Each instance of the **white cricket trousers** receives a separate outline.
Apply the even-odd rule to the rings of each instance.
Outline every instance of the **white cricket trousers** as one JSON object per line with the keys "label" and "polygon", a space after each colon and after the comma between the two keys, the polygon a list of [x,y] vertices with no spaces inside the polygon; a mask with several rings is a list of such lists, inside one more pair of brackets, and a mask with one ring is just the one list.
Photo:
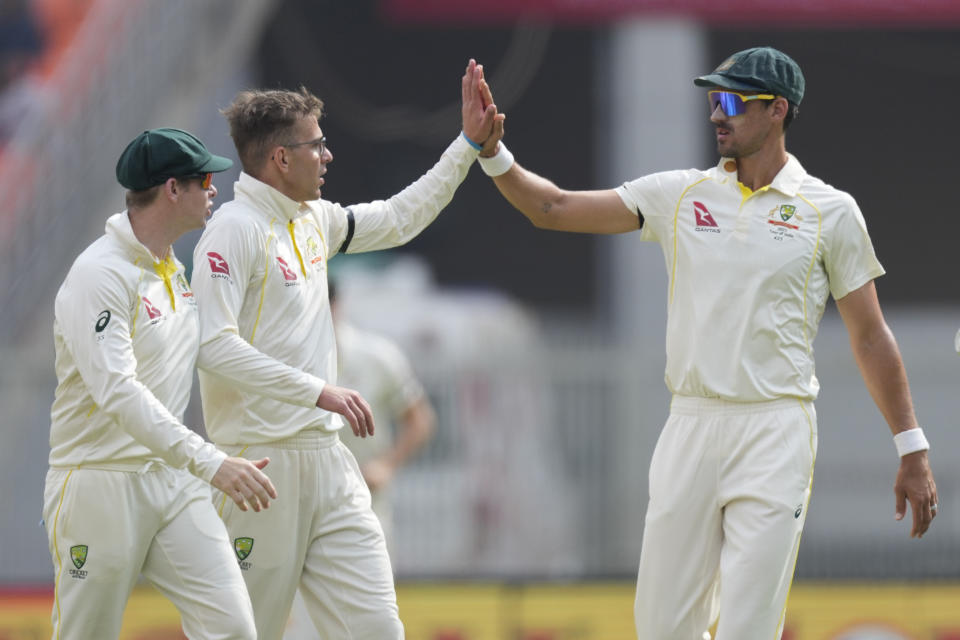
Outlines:
{"label": "white cricket trousers", "polygon": [[131,591],[140,573],[171,601],[180,612],[184,633],[192,640],[256,640],[252,606],[225,529],[210,501],[210,486],[184,470],[175,469],[156,461],[135,470],[51,468],[47,473],[44,496],[44,518],[55,571],[55,594],[52,614],[53,640],[111,640],[119,637],[124,610]]}
{"label": "white cricket trousers", "polygon": [[392,569],[380,524],[371,508],[370,494],[355,459],[336,433],[306,430],[288,439],[264,444],[220,447],[230,454],[253,460],[269,457],[271,461],[266,470],[278,492],[278,499],[260,513],[240,511],[231,500],[214,490],[214,502],[226,524],[250,594],[259,640],[281,640],[298,585],[320,638],[324,640],[403,640],[404,634],[397,607]]}
{"label": "white cricket trousers", "polygon": [[813,402],[790,398],[758,403],[733,403],[720,400],[674,396],[669,417],[656,445],[649,474],[649,501],[646,517],[635,601],[635,618],[638,640],[700,640],[720,615],[715,640],[774,640],[780,638],[801,535],[811,491],[817,443],[816,417]]}

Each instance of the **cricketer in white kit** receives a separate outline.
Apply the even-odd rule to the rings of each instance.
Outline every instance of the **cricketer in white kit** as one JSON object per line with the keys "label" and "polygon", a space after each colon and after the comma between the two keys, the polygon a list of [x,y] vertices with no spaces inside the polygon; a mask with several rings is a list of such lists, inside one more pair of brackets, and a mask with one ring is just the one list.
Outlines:
{"label": "cricketer in white kit", "polygon": [[53,638],[104,640],[119,637],[124,607],[140,573],[179,608],[185,634],[192,639],[255,639],[252,607],[222,523],[212,505],[210,483],[242,493],[257,512],[277,495],[266,476],[250,461],[231,458],[180,423],[190,394],[199,341],[197,303],[170,245],[182,232],[202,226],[215,193],[211,174],[231,167],[231,160],[212,155],[192,134],[176,129],[155,129],[142,133],[126,148],[117,165],[117,178],[128,190],[128,210],[109,217],[105,234],[78,256],[56,296],[54,328],[58,384],[51,412],[50,452],[43,510],[55,572]]}
{"label": "cricketer in white kit", "polygon": [[[393,539],[393,477],[427,443],[435,428],[436,417],[432,406],[406,355],[399,345],[383,335],[357,327],[342,318],[334,285],[330,283],[330,299],[335,328],[338,362],[338,382],[361,393],[368,402],[376,425],[376,437],[360,438],[346,434],[342,441],[354,456],[371,494],[371,506],[381,525],[390,555],[394,556]],[[297,593],[282,640],[312,640],[316,634],[302,596]]]}
{"label": "cricketer in white kit", "polygon": [[803,96],[804,80],[798,64],[778,50],[762,46],[734,54],[696,84],[707,88],[721,161],[714,169],[659,172],[604,191],[566,191],[516,164],[505,146],[481,164],[507,199],[540,228],[613,234],[641,229],[640,239],[660,243],[669,276],[666,382],[673,395],[670,415],[654,450],[634,612],[638,638],[645,640],[700,640],[715,622],[717,640],[770,640],[780,636],[812,484],[817,445],[817,422],[813,402],[818,392],[812,346],[828,296],[832,294],[851,337],[851,346],[867,386],[893,433],[901,464],[895,484],[897,520],[904,516],[908,499],[914,515],[911,536],[922,536],[937,512],[937,493],[926,452],[929,447],[917,423],[899,350],[879,308],[873,279],[883,274],[868,236],[864,219],[852,197],[809,175],[785,147],[785,133]]}
{"label": "cricketer in white kit", "polygon": [[371,509],[369,492],[354,457],[340,441],[337,433],[345,416],[358,437],[374,433],[369,406],[356,391],[337,386],[337,353],[327,291],[327,262],[339,252],[369,251],[402,245],[423,230],[451,199],[491,132],[497,109],[481,106],[479,70],[472,60],[463,78],[463,130],[426,174],[390,199],[345,207],[319,198],[327,166],[334,159],[319,126],[323,103],[307,91],[242,91],[225,111],[244,170],[235,186],[236,197],[216,212],[195,249],[193,282],[201,315],[200,380],[206,429],[212,440],[234,456],[272,458],[272,478],[283,498],[270,508],[269,518],[249,518],[221,496],[215,502],[228,529],[250,593],[260,640],[280,639],[298,586],[321,638],[393,640],[404,636],[397,608],[392,571],[380,524]]}

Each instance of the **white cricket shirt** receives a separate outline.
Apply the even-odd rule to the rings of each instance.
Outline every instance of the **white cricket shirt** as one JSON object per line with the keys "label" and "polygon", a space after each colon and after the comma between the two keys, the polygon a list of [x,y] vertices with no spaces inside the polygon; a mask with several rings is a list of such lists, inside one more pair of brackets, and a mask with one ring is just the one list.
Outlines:
{"label": "white cricket shirt", "polygon": [[180,423],[189,399],[199,340],[198,314],[195,299],[185,278],[183,265],[170,253],[166,260],[158,263],[147,248],[136,239],[126,211],[109,217],[105,234],[86,249],[74,262],[56,297],[54,327],[57,385],[51,412],[50,466],[70,468],[137,469],[152,461],[163,461],[177,468],[184,468],[209,482],[227,456]]}
{"label": "white cricket shirt", "polygon": [[627,207],[644,218],[640,239],[659,242],[664,254],[669,279],[666,384],[673,394],[749,402],[788,397],[815,399],[819,389],[814,368],[813,342],[829,293],[837,300],[884,273],[874,253],[862,214],[852,197],[807,174],[793,155],[768,187],[752,192],[739,185],[735,161],[725,158],[709,170],[681,170],[652,174],[626,183],[616,190]]}
{"label": "white cricket shirt", "polygon": [[450,200],[478,153],[459,135],[434,167],[415,182],[387,200],[343,207],[323,199],[299,203],[243,172],[235,186],[235,199],[218,208],[195,249],[193,282],[200,308],[201,344],[198,362],[206,430],[214,442],[225,445],[263,443],[287,438],[307,428],[335,431],[343,425],[340,416],[314,406],[326,382],[336,382],[337,356],[327,288],[327,262],[343,248],[350,232],[349,213],[356,221],[347,249],[351,253],[394,247],[409,241],[430,223]]}

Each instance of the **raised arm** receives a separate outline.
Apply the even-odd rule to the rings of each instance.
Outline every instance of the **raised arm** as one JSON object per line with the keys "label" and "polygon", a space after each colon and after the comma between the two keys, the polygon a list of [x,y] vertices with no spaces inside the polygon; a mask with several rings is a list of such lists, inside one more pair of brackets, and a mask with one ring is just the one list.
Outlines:
{"label": "raised arm", "polygon": [[[884,320],[878,300],[874,283],[871,281],[837,301],[838,309],[849,333],[851,348],[867,388],[894,435],[918,427],[905,370],[894,336]],[[937,491],[926,450],[919,450],[902,456],[894,488],[896,503],[895,517],[898,521],[906,515],[906,502],[910,501],[913,517],[910,537],[921,537],[927,530],[936,514]]]}
{"label": "raised arm", "polygon": [[[497,113],[493,119],[491,134],[487,137],[480,154],[480,163],[486,173],[491,176],[502,195],[538,228],[562,231],[610,234],[638,230],[641,225],[641,218],[629,210],[614,190],[584,191],[568,191],[561,189],[549,180],[521,167],[503,143],[505,114]],[[493,95],[480,67],[478,75],[479,90],[483,104],[489,109],[493,102]]]}
{"label": "raised arm", "polygon": [[514,162],[508,171],[492,179],[503,196],[538,228],[562,231],[610,234],[632,231],[640,229],[640,218],[629,210],[614,190],[582,191],[569,191],[561,189],[549,180],[526,169]]}

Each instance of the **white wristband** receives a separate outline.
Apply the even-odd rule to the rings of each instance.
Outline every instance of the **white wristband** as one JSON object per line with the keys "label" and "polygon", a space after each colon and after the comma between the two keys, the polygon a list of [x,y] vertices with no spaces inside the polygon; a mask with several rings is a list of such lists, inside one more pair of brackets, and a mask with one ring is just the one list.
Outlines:
{"label": "white wristband", "polygon": [[504,174],[511,168],[514,163],[514,157],[502,141],[499,144],[499,150],[497,154],[489,158],[480,156],[478,159],[482,169],[489,177],[495,177]]}
{"label": "white wristband", "polygon": [[906,430],[898,433],[893,436],[894,442],[899,456],[901,457],[922,450],[928,450],[930,446],[921,428],[917,427]]}

